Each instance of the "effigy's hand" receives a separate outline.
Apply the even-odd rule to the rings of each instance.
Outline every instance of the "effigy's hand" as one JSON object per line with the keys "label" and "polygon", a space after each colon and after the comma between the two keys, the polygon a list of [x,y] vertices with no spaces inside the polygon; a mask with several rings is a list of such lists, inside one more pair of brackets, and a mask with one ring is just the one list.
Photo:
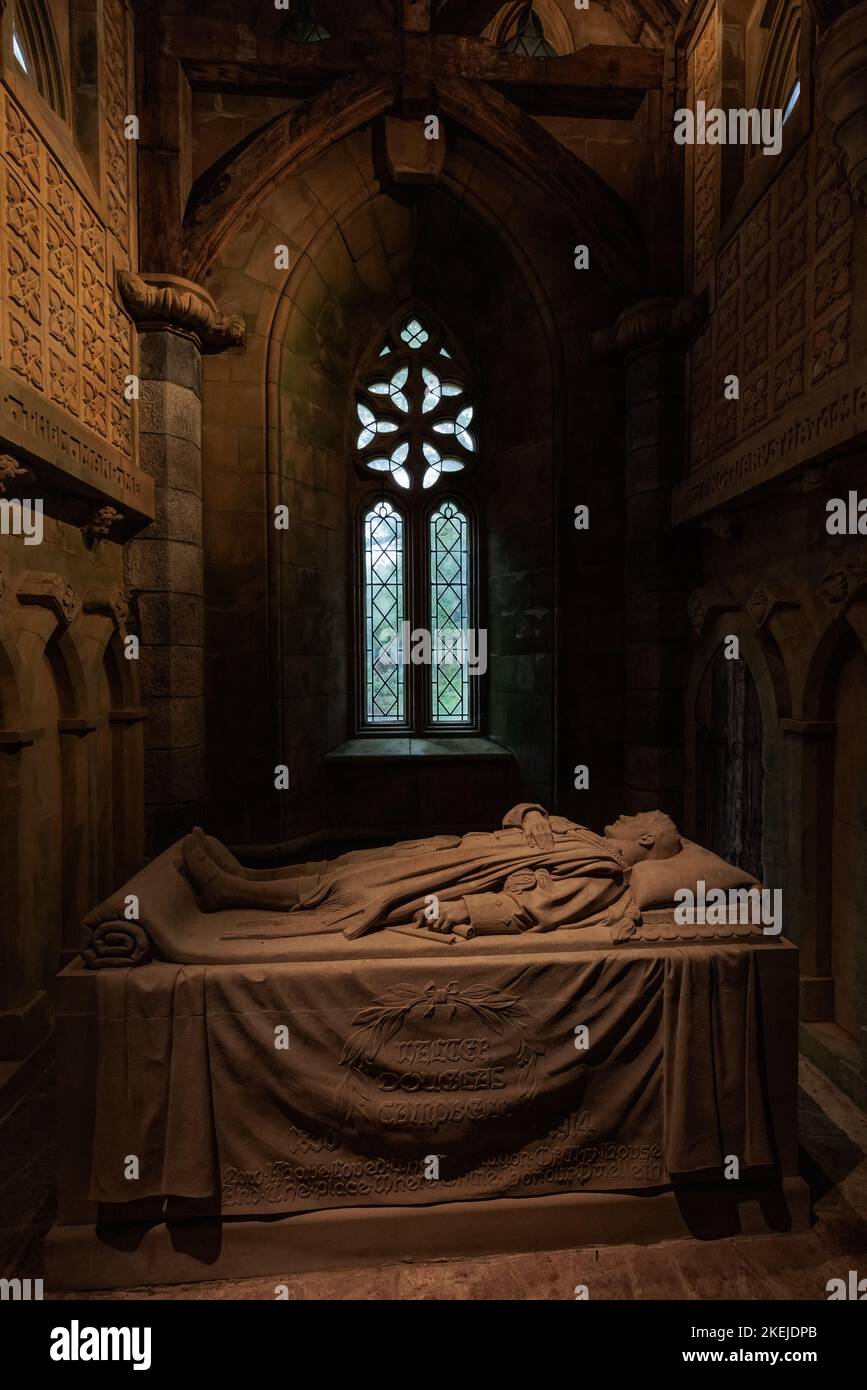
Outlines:
{"label": "effigy's hand", "polygon": [[525,815],[522,822],[522,828],[526,841],[531,847],[541,850],[549,850],[554,848],[554,839],[548,816],[543,812],[536,810],[530,810]]}
{"label": "effigy's hand", "polygon": [[468,911],[462,899],[454,902],[441,903],[436,916],[428,916],[428,909],[421,909],[414,915],[414,923],[416,927],[446,934],[452,932],[456,926],[468,923],[470,919]]}

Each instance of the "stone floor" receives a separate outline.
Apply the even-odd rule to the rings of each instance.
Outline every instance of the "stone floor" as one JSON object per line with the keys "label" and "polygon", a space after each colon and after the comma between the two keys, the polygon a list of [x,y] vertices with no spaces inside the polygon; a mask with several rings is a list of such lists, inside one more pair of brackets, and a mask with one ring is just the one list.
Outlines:
{"label": "stone floor", "polygon": [[[338,1300],[574,1299],[576,1285],[585,1284],[592,1299],[825,1299],[827,1279],[846,1276],[851,1268],[867,1275],[867,1117],[806,1060],[802,1060],[800,1093],[802,1170],[812,1192],[815,1224],[804,1234],[706,1242],[671,1242],[654,1246],[616,1246],[471,1260],[413,1264],[288,1277],[115,1291],[87,1296],[102,1299],[273,1299],[278,1282],[287,1285],[289,1299]],[[42,1239],[52,1220],[50,1075],[46,1072],[0,1126],[0,1275],[40,1276]]]}

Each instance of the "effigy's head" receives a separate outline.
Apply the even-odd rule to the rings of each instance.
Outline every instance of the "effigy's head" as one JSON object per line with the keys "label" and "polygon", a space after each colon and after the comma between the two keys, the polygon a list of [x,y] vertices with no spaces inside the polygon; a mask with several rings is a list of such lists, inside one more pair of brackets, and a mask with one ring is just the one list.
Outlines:
{"label": "effigy's head", "polygon": [[631,815],[622,815],[612,824],[604,827],[605,836],[620,841],[625,841],[635,846],[638,858],[663,859],[671,857],[682,849],[682,843],[678,829],[670,817],[659,810]]}

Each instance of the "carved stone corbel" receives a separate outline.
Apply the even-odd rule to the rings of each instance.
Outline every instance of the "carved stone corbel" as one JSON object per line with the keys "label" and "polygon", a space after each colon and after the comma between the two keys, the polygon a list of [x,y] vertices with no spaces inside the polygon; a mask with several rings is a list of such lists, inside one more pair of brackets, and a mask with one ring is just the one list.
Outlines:
{"label": "carved stone corbel", "polygon": [[137,274],[131,271],[120,270],[117,277],[118,287],[125,306],[140,329],[164,329],[182,333],[195,339],[204,353],[213,353],[244,346],[246,335],[245,321],[239,316],[223,316],[209,293],[191,281],[169,274]]}
{"label": "carved stone corbel", "polygon": [[1,454],[0,459],[0,495],[4,494],[7,486],[11,483],[33,477],[32,470],[22,465],[11,454]]}
{"label": "carved stone corbel", "polygon": [[728,543],[736,540],[739,530],[739,525],[735,514],[723,511],[714,513],[702,519],[701,524],[702,528],[717,540]]}
{"label": "carved stone corbel", "polygon": [[428,139],[426,133],[426,119],[423,115],[386,114],[383,118],[385,154],[387,167],[392,178],[397,184],[434,184],[442,174],[445,156],[445,134],[440,121],[440,129],[436,139]]}
{"label": "carved stone corbel", "polygon": [[129,595],[124,589],[117,587],[111,589],[99,586],[92,586],[85,591],[83,598],[83,609],[85,613],[95,613],[110,617],[121,636],[125,635],[129,622],[131,609]]}
{"label": "carved stone corbel", "polygon": [[817,93],[819,105],[831,123],[834,142],[842,153],[844,166],[853,195],[862,206],[867,206],[867,76],[867,0],[863,0],[833,20],[820,40],[816,52]]}
{"label": "carved stone corbel", "polygon": [[783,599],[761,582],[756,587],[745,605],[745,609],[759,630],[777,613],[798,608],[800,604],[796,601]]}
{"label": "carved stone corbel", "polygon": [[818,585],[818,594],[827,609],[836,615],[844,613],[858,597],[867,591],[867,564],[854,564],[850,562],[835,566],[827,571]]}
{"label": "carved stone corbel", "polygon": [[591,349],[594,356],[601,359],[618,356],[661,342],[682,349],[687,348],[706,322],[707,312],[703,299],[690,295],[679,298],[652,298],[643,300],[629,307],[620,314],[612,327],[596,333],[592,336]]}
{"label": "carved stone corbel", "polygon": [[91,549],[98,545],[101,540],[107,538],[111,528],[117,521],[123,520],[123,514],[110,505],[106,505],[99,508],[92,514],[91,519],[81,528],[87,547]]}
{"label": "carved stone corbel", "polygon": [[735,611],[738,607],[738,603],[728,589],[722,586],[695,589],[689,596],[687,608],[690,620],[697,636],[701,638],[723,612]]}
{"label": "carved stone corbel", "polygon": [[68,627],[80,613],[82,605],[81,600],[75,589],[59,575],[41,571],[29,570],[24,572],[18,584],[17,593],[18,601],[24,605],[33,605],[43,607],[53,612],[60,623]]}

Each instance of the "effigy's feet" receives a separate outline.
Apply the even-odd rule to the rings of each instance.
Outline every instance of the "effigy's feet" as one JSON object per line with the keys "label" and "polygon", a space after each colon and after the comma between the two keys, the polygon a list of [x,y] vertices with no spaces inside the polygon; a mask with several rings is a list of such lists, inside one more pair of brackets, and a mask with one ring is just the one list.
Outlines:
{"label": "effigy's feet", "polygon": [[197,827],[183,840],[183,857],[186,870],[205,911],[218,911],[227,905],[220,887],[221,880],[225,877],[225,872],[211,856],[206,842],[207,838],[201,828]]}

